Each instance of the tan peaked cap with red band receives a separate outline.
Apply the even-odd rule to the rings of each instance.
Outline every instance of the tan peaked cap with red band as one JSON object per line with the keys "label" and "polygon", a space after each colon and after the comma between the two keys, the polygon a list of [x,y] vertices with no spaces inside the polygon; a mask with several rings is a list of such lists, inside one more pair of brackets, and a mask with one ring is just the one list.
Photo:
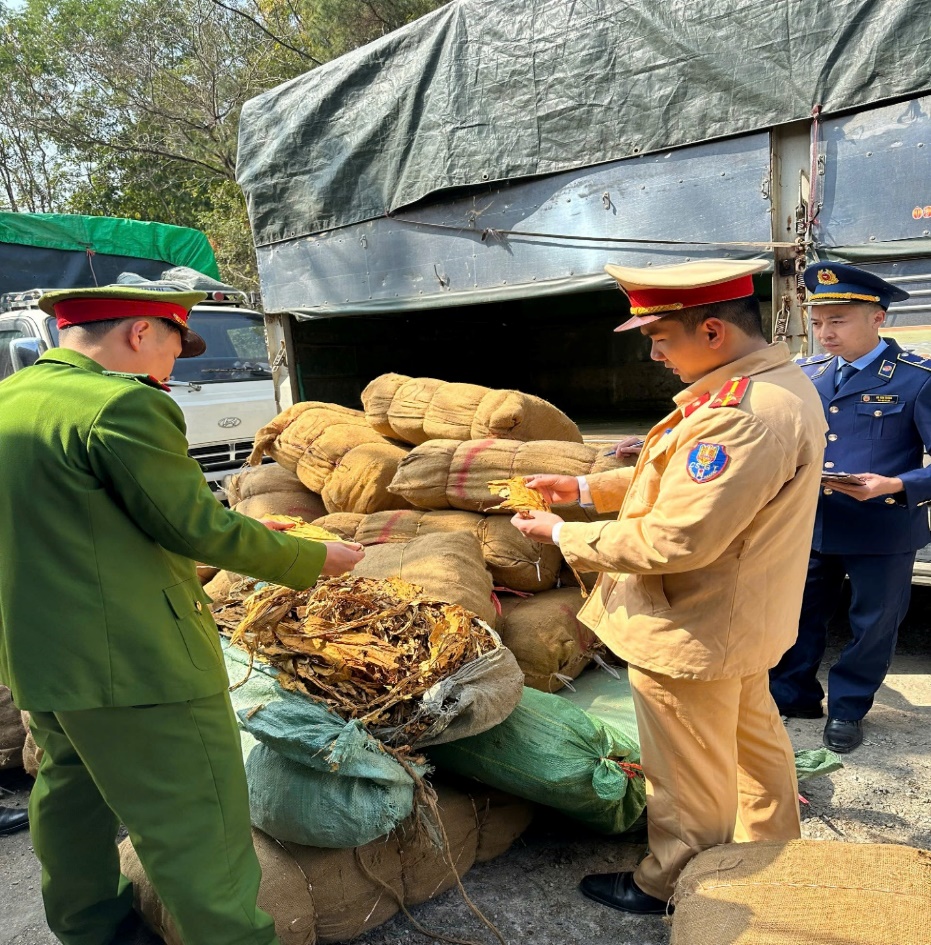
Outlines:
{"label": "tan peaked cap with red band", "polygon": [[194,357],[206,351],[206,342],[188,326],[189,310],[207,297],[205,292],[193,290],[179,284],[141,281],[127,284],[114,284],[96,287],[63,289],[44,293],[37,302],[41,310],[55,317],[59,329],[111,319],[156,317],[167,319],[177,326],[182,336],[181,358]]}
{"label": "tan peaked cap with red band", "polygon": [[605,269],[618,283],[630,300],[631,318],[614,330],[618,332],[640,327],[674,312],[691,307],[728,301],[754,295],[752,276],[770,266],[767,260],[751,260],[708,259],[658,267],[632,267],[605,265]]}

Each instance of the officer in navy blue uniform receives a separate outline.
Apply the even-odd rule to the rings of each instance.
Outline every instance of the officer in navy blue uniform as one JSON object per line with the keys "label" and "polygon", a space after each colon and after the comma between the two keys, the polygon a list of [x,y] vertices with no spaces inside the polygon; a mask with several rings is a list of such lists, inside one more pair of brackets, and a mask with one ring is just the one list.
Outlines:
{"label": "officer in navy blue uniform", "polygon": [[[862,743],[862,723],[890,666],[899,628],[908,607],[915,552],[931,541],[926,503],[931,501],[931,467],[923,467],[924,452],[931,443],[931,361],[904,351],[896,342],[879,334],[889,303],[909,298],[906,292],[865,271],[835,262],[808,266],[804,275],[809,294],[811,330],[826,353],[799,362],[821,396],[829,426],[822,484],[797,641],[771,672],[770,689],[783,716],[820,719],[824,692],[816,676],[825,649],[828,622],[837,605],[845,574],[850,580],[852,599],[848,617],[853,637],[828,675],[828,719],[824,732],[824,745],[838,752],[850,752]],[[831,481],[830,475],[854,474],[860,482]]]}

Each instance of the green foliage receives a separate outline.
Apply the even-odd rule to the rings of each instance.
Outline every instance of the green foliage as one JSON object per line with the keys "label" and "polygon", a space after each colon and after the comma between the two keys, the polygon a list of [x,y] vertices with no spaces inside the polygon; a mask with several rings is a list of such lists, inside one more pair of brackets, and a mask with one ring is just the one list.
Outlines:
{"label": "green foliage", "polygon": [[239,112],[245,100],[386,33],[442,5],[434,0],[93,0],[28,0],[16,10],[0,2],[0,209],[88,213],[146,219],[204,229],[214,245],[224,279],[248,289],[258,288],[254,254],[243,198],[234,182]]}

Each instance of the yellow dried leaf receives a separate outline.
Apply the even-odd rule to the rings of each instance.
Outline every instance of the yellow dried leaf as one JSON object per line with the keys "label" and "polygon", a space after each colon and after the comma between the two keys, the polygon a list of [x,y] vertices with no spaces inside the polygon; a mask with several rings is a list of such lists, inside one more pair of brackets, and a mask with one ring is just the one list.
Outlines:
{"label": "yellow dried leaf", "polygon": [[549,511],[549,507],[541,494],[535,490],[528,488],[522,477],[515,477],[508,479],[487,481],[487,486],[493,495],[503,498],[505,501],[488,509],[487,511],[506,510],[517,512],[542,511]]}
{"label": "yellow dried leaf", "polygon": [[278,514],[272,514],[262,517],[266,520],[283,524],[292,523],[294,527],[286,530],[288,535],[308,540],[321,541],[336,541],[344,543],[352,543],[343,538],[321,527],[305,522],[300,516],[290,516]]}

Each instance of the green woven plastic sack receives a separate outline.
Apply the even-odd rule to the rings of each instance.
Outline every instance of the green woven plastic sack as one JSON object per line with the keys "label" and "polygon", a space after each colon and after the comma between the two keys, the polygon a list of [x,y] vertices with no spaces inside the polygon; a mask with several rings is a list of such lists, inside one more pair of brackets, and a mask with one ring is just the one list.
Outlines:
{"label": "green woven plastic sack", "polygon": [[[626,667],[612,667],[617,677],[600,668],[592,668],[580,675],[572,684],[573,688],[560,691],[559,695],[569,700],[575,705],[617,729],[639,746],[639,736],[631,692]],[[830,774],[843,767],[840,757],[826,748],[800,750],[795,752],[795,762],[797,778],[800,782]]]}
{"label": "green woven plastic sack", "polygon": [[[274,678],[274,669],[255,663],[247,681],[232,691],[231,697],[239,718],[253,825],[279,840],[325,848],[347,848],[362,845],[387,834],[411,813],[413,805],[414,780],[359,723],[348,723],[319,704],[280,688]],[[237,684],[247,675],[248,655],[224,643],[224,655],[231,684]]]}
{"label": "green woven plastic sack", "polygon": [[605,834],[621,834],[635,822],[645,806],[645,784],[637,769],[639,754],[637,742],[615,727],[591,715],[560,696],[525,688],[519,705],[504,722],[487,732],[427,750],[430,761],[439,769],[471,777],[512,794],[554,808]]}

